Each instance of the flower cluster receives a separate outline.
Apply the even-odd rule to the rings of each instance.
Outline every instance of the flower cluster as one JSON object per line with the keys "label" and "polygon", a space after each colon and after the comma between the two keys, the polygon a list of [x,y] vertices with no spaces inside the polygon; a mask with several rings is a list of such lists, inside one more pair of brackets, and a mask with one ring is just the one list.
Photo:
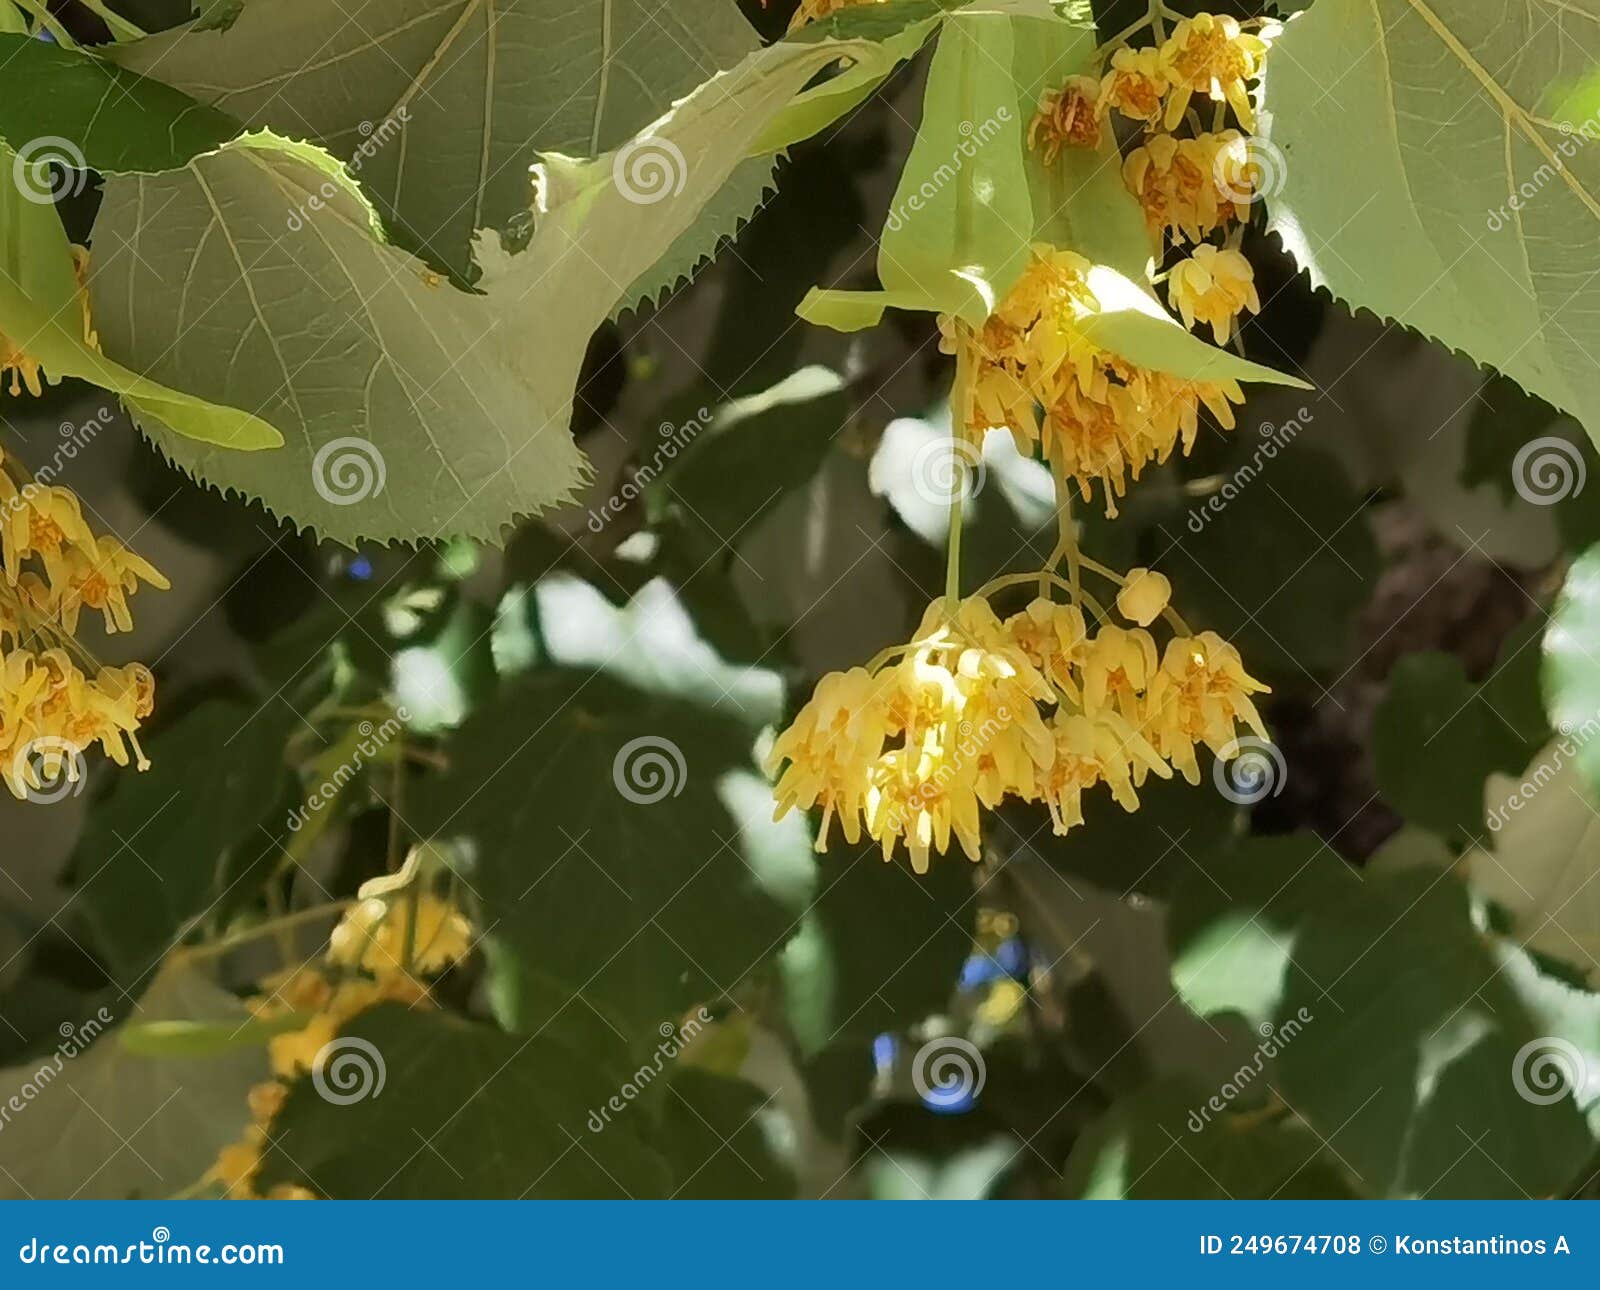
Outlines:
{"label": "flower cluster", "polygon": [[970,860],[980,859],[980,808],[993,809],[1008,797],[1045,804],[1059,835],[1082,823],[1082,794],[1102,784],[1126,811],[1139,809],[1138,790],[1150,775],[1169,779],[1175,768],[1194,784],[1199,778],[1195,749],[1203,744],[1221,757],[1234,755],[1238,722],[1264,734],[1251,695],[1267,689],[1245,672],[1237,651],[1213,633],[1190,634],[1181,624],[1162,649],[1145,626],[1164,614],[1170,589],[1162,575],[1137,569],[1123,581],[1117,612],[1134,626],[1119,625],[1105,613],[1093,632],[1080,605],[1041,597],[1003,621],[982,591],[952,607],[944,600],[931,605],[914,642],[879,666],[828,674],[768,754],[767,771],[776,776],[777,819],[796,807],[822,811],[817,850],[825,850],[834,819],[851,844],[865,831],[890,859],[903,838],[916,872],[926,872],[931,853],[945,853],[953,837]]}
{"label": "flower cluster", "polygon": [[144,664],[80,668],[74,658],[87,659],[74,638],[83,607],[101,611],[108,631],[126,631],[133,625],[127,601],[141,582],[166,590],[168,583],[157,570],[110,535],[97,535],[83,517],[80,501],[70,489],[27,481],[0,452],[0,752],[0,777],[18,800],[65,779],[75,783],[81,772],[81,753],[96,742],[117,765],[128,765],[131,755],[141,770],[148,766],[135,733],[153,708],[154,677]]}
{"label": "flower cluster", "polygon": [[[437,975],[469,955],[473,930],[467,918],[451,903],[424,891],[413,902],[405,893],[392,894],[393,880],[379,879],[377,885],[391,888],[381,896],[364,894],[334,928],[324,962],[286,970],[262,980],[263,993],[247,1002],[255,1018],[266,1023],[296,1023],[272,1036],[267,1048],[274,1078],[252,1088],[249,1095],[251,1122],[240,1140],[224,1148],[202,1181],[232,1199],[259,1198],[256,1179],[275,1119],[297,1081],[316,1070],[341,1031],[358,1015],[386,1001],[417,1007],[431,1006],[430,990],[421,977]],[[280,1183],[265,1191],[268,1199],[312,1199],[314,1194],[297,1184]]]}
{"label": "flower cluster", "polygon": [[1235,425],[1231,404],[1243,402],[1243,392],[1235,381],[1193,381],[1138,367],[1092,343],[1082,326],[1100,307],[1088,284],[1089,263],[1075,253],[1039,246],[1025,274],[980,329],[941,315],[942,350],[957,357],[957,378],[952,400],[957,434],[979,446],[990,428],[1009,428],[1019,451],[1029,456],[1040,447],[1059,484],[1072,480],[1087,500],[1097,479],[1102,484],[1108,516],[1117,514],[1116,501],[1147,464],[1164,462],[1178,445],[1190,452],[1199,430],[1199,407],[1206,406],[1225,429]]}
{"label": "flower cluster", "polygon": [[[1210,325],[1220,345],[1231,337],[1236,320],[1246,311],[1260,312],[1252,267],[1238,249],[1238,238],[1261,177],[1245,134],[1256,126],[1249,85],[1260,76],[1273,28],[1249,33],[1232,17],[1202,14],[1180,20],[1171,34],[1155,48],[1116,48],[1099,89],[1099,108],[1103,114],[1114,110],[1144,127],[1144,137],[1124,161],[1124,181],[1140,201],[1153,237],[1171,237],[1175,245],[1201,244],[1173,268],[1168,278],[1169,300],[1190,326],[1197,319]],[[1191,108],[1200,94],[1215,105],[1208,130]],[[1219,231],[1228,240],[1222,248],[1204,241]],[[1224,128],[1229,108],[1240,129]]]}

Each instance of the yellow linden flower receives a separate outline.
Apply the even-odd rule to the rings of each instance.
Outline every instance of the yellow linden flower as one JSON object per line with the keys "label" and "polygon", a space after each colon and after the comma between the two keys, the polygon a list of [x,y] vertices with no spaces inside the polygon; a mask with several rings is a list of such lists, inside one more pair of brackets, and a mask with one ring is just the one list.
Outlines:
{"label": "yellow linden flower", "polygon": [[1043,160],[1046,165],[1053,163],[1064,146],[1096,150],[1102,141],[1098,102],[1100,83],[1091,77],[1073,76],[1058,89],[1046,91],[1030,124],[1028,138],[1030,149],[1038,147],[1043,139]]}
{"label": "yellow linden flower", "polygon": [[781,820],[794,806],[823,808],[816,847],[818,851],[826,851],[829,826],[837,816],[849,843],[854,844],[860,839],[859,819],[866,792],[866,769],[881,750],[890,722],[889,685],[878,683],[864,668],[856,668],[844,673],[832,673],[823,678],[790,727],[777,739],[767,759],[767,772],[774,775],[786,760],[789,766],[777,783],[775,820]]}
{"label": "yellow linden flower", "polygon": [[1128,720],[1137,721],[1141,715],[1141,699],[1158,668],[1158,656],[1155,641],[1147,630],[1103,625],[1089,644],[1084,668],[1083,709],[1092,717],[1112,709]]}
{"label": "yellow linden flower", "polygon": [[1246,83],[1259,76],[1267,44],[1261,38],[1243,32],[1237,20],[1226,16],[1203,14],[1180,21],[1159,52],[1160,65],[1172,89],[1164,120],[1165,129],[1174,129],[1183,119],[1193,94],[1202,93],[1217,102],[1229,102],[1244,129],[1254,130],[1254,116]]}
{"label": "yellow linden flower", "polygon": [[1113,713],[1104,713],[1096,718],[1061,711],[1056,717],[1055,728],[1057,753],[1048,775],[1045,798],[1057,836],[1083,823],[1082,792],[1104,782],[1110,788],[1115,801],[1129,813],[1138,810],[1140,803],[1135,789],[1150,771],[1165,779],[1173,773],[1151,745],[1126,722]]}
{"label": "yellow linden flower", "polygon": [[229,1198],[240,1199],[249,1197],[252,1193],[254,1177],[261,1164],[261,1144],[257,1142],[239,1142],[223,1148],[207,1176],[208,1180],[218,1184]]}
{"label": "yellow linden flower", "polygon": [[363,969],[379,977],[403,972],[408,934],[411,940],[412,969],[432,976],[469,955],[472,943],[471,922],[452,904],[424,891],[416,899],[416,928],[410,933],[412,902],[404,893],[391,899],[365,898],[349,909],[330,935],[328,959],[333,964]]}
{"label": "yellow linden flower", "polygon": [[1118,611],[1126,618],[1142,627],[1147,627],[1162,615],[1170,602],[1172,588],[1169,580],[1161,573],[1140,567],[1130,571],[1116,601]]}
{"label": "yellow linden flower", "polygon": [[1236,724],[1241,721],[1258,736],[1266,738],[1265,727],[1249,695],[1270,692],[1268,687],[1246,674],[1237,649],[1209,630],[1191,638],[1177,638],[1168,643],[1160,668],[1151,681],[1147,700],[1146,727],[1157,750],[1194,785],[1200,781],[1194,748],[1202,743],[1219,755],[1237,740]]}
{"label": "yellow linden flower", "polygon": [[280,1033],[272,1037],[268,1043],[268,1056],[273,1074],[288,1079],[313,1070],[319,1053],[334,1039],[339,1027],[339,1020],[328,1012],[313,1017],[303,1029]]}
{"label": "yellow linden flower", "polygon": [[1221,201],[1214,172],[1216,154],[1220,145],[1214,136],[1179,139],[1167,134],[1155,134],[1128,155],[1123,168],[1124,181],[1140,202],[1153,235],[1169,231],[1197,241],[1235,215],[1234,205]]}
{"label": "yellow linden flower", "polygon": [[1197,320],[1210,326],[1218,345],[1226,344],[1232,335],[1235,320],[1244,312],[1259,313],[1261,305],[1254,281],[1253,269],[1246,257],[1238,250],[1203,244],[1171,270],[1168,294],[1187,326],[1193,328]]}
{"label": "yellow linden flower", "polygon": [[1114,108],[1124,116],[1148,125],[1160,119],[1169,85],[1157,50],[1150,48],[1137,50],[1123,46],[1114,52],[1109,69],[1103,78],[1099,100],[1100,113],[1105,114]]}
{"label": "yellow linden flower", "polygon": [[1032,601],[1024,611],[1006,620],[1004,625],[1008,635],[1029,661],[1057,691],[1073,702],[1081,702],[1076,674],[1086,660],[1089,637],[1083,613],[1076,605],[1059,604],[1041,597]]}

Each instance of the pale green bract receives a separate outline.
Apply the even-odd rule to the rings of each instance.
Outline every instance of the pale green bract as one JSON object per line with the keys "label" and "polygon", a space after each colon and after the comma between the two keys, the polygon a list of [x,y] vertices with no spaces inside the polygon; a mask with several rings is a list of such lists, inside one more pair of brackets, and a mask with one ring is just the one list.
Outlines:
{"label": "pale green bract", "polygon": [[[278,0],[246,6],[224,30],[209,29],[206,21],[117,49],[120,64],[168,83],[258,129],[316,144],[350,165],[396,239],[464,280],[471,272],[471,240],[479,228],[506,229],[525,216],[530,202],[529,169],[541,151],[588,157],[620,146],[671,105],[757,49],[757,36],[728,0],[450,0]],[[770,158],[742,167],[657,276],[640,282],[628,303],[658,293],[689,271],[754,209],[772,173]]]}
{"label": "pale green bract", "polygon": [[[182,441],[151,415],[143,426],[175,464],[215,486],[260,499],[271,511],[345,543],[467,536],[494,540],[511,520],[568,500],[589,471],[567,428],[575,383],[589,336],[719,191],[761,131],[821,68],[872,51],[870,41],[786,42],[757,52],[708,82],[626,147],[585,162],[550,154],[536,169],[535,230],[525,250],[512,256],[495,232],[481,232],[476,243],[481,295],[461,292],[434,278],[420,260],[379,240],[373,209],[328,153],[263,132],[243,137],[166,175],[109,179],[96,233],[95,315],[106,351],[187,391],[254,411],[284,432],[285,449],[255,463]],[[661,194],[635,186],[633,166],[648,154],[666,162],[680,182]]]}
{"label": "pale green bract", "polygon": [[1025,271],[1036,242],[1071,250],[1094,265],[1090,283],[1101,309],[1079,324],[1094,343],[1142,367],[1192,379],[1303,383],[1209,345],[1183,328],[1148,289],[1153,246],[1137,201],[1122,181],[1120,155],[1109,125],[1097,150],[1066,148],[1047,166],[1028,134],[1043,94],[1092,69],[1096,32],[1084,12],[1027,0],[970,7],[946,16],[930,71],[921,126],[892,202],[878,250],[879,291],[812,290],[797,311],[807,321],[849,332],[877,324],[885,308],[939,312],[980,326]]}
{"label": "pale green bract", "polygon": [[1268,56],[1262,130],[1273,147],[1261,151],[1271,226],[1313,280],[1347,303],[1410,326],[1507,374],[1530,391],[1583,420],[1591,436],[1600,437],[1600,281],[1593,276],[1592,251],[1600,222],[1600,117],[1583,117],[1584,81],[1600,64],[1600,0],[1531,0],[1491,5],[1482,0],[1320,0],[1288,24]]}

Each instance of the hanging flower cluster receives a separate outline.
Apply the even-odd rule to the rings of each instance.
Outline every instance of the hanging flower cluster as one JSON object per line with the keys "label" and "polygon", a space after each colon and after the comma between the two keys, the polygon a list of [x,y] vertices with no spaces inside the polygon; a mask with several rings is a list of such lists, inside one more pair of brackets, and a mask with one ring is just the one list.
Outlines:
{"label": "hanging flower cluster", "polygon": [[[779,818],[796,808],[821,812],[817,850],[826,850],[835,822],[849,844],[869,836],[890,860],[902,840],[918,873],[955,843],[974,862],[982,857],[980,814],[1010,798],[1044,805],[1058,835],[1083,823],[1083,796],[1101,787],[1126,811],[1136,811],[1148,777],[1200,780],[1199,748],[1225,760],[1239,754],[1241,729],[1266,737],[1253,697],[1268,689],[1246,672],[1238,650],[1213,632],[1194,632],[1169,605],[1171,585],[1149,568],[1120,574],[1081,555],[1070,511],[1071,485],[1088,501],[1099,483],[1108,517],[1141,470],[1195,444],[1202,406],[1227,430],[1244,395],[1236,381],[1194,381],[1138,366],[1095,342],[1103,306],[1091,262],[1069,250],[1039,243],[1020,278],[981,325],[940,316],[941,349],[957,359],[951,402],[957,476],[993,429],[1008,430],[1020,454],[1042,456],[1057,481],[1059,540],[1043,571],[998,578],[964,599],[959,594],[960,487],[953,498],[946,595],[930,607],[912,641],[862,666],[825,676],[767,756]],[[1145,136],[1125,161],[1124,178],[1140,203],[1153,239],[1200,244],[1167,276],[1170,300],[1187,327],[1206,326],[1225,344],[1241,312],[1260,310],[1249,265],[1237,248],[1254,192],[1245,137],[1224,125],[1230,107],[1244,130],[1254,126],[1247,84],[1259,75],[1266,42],[1230,19],[1201,15],[1164,32],[1165,11],[1157,2],[1138,29],[1156,24],[1158,44],[1142,50],[1115,41],[1103,76],[1073,76],[1041,98],[1027,143],[1050,166],[1068,149],[1099,150],[1112,111],[1143,125]],[[993,598],[1024,583],[1037,586],[1033,600],[1008,618],[997,614]],[[1117,586],[1114,613],[1081,587],[1085,571]],[[1217,105],[1210,132],[1201,132],[1191,105],[1199,94]],[[829,0],[805,0],[799,22],[843,7]]]}
{"label": "hanging flower cluster", "polygon": [[1097,480],[1102,485],[1108,516],[1117,515],[1116,501],[1147,464],[1164,462],[1180,443],[1187,454],[1198,435],[1200,406],[1207,407],[1225,429],[1236,424],[1231,405],[1244,400],[1237,381],[1193,381],[1138,367],[1092,343],[1082,325],[1100,310],[1088,283],[1089,261],[1074,253],[1039,245],[1025,274],[981,328],[941,315],[942,350],[957,357],[957,376],[952,400],[957,434],[979,447],[990,428],[1009,428],[1019,452],[1029,456],[1040,447],[1060,486],[1071,480],[1087,501]]}
{"label": "hanging flower cluster", "polygon": [[[263,993],[247,1002],[260,1022],[305,1021],[268,1041],[273,1078],[249,1091],[250,1124],[242,1138],[224,1148],[202,1182],[232,1199],[261,1198],[255,1183],[275,1119],[295,1083],[329,1060],[340,1032],[358,1015],[386,1001],[417,1007],[431,1006],[429,987],[422,978],[435,976],[469,955],[473,941],[472,925],[454,904],[426,891],[414,898],[396,889],[395,878],[384,878],[363,886],[360,898],[333,930],[325,960],[278,973],[261,981]],[[267,1199],[312,1199],[314,1194],[300,1185],[279,1183],[264,1192]],[[382,895],[367,894],[376,887]]]}
{"label": "hanging flower cluster", "polygon": [[[1115,48],[1098,92],[1100,113],[1117,112],[1144,127],[1144,137],[1124,162],[1124,180],[1140,202],[1153,236],[1172,239],[1175,246],[1199,244],[1169,272],[1168,299],[1189,326],[1200,320],[1210,326],[1219,345],[1230,340],[1238,317],[1261,310],[1251,266],[1238,249],[1244,223],[1262,178],[1246,134],[1256,127],[1249,86],[1260,77],[1275,25],[1264,25],[1252,33],[1232,17],[1202,14],[1182,19],[1156,48]],[[1212,104],[1212,120],[1204,123],[1195,105]],[[1225,127],[1230,108],[1239,129]],[[1221,246],[1206,241],[1217,233],[1223,237]]]}
{"label": "hanging flower cluster", "polygon": [[80,778],[82,753],[95,743],[118,765],[128,765],[131,753],[140,770],[149,767],[135,733],[153,708],[154,678],[147,666],[97,667],[74,637],[83,608],[101,611],[108,632],[127,631],[133,624],[127,600],[142,582],[165,590],[167,579],[113,536],[96,534],[84,518],[79,498],[67,487],[37,484],[0,452],[0,762],[0,777],[18,800]]}
{"label": "hanging flower cluster", "polygon": [[[1043,595],[1002,621],[988,597],[1037,574],[999,580],[953,607],[944,599],[932,604],[913,642],[869,666],[828,674],[768,754],[767,772],[776,776],[777,818],[797,807],[822,811],[817,849],[825,851],[834,820],[850,844],[866,833],[880,844],[886,861],[903,838],[916,872],[926,872],[931,853],[945,853],[953,837],[970,860],[980,859],[980,808],[994,809],[1007,797],[1045,804],[1059,835],[1082,823],[1082,795],[1102,783],[1126,811],[1138,810],[1138,790],[1150,775],[1170,779],[1174,769],[1198,784],[1197,746],[1225,757],[1235,754],[1238,724],[1265,735],[1251,696],[1267,689],[1245,672],[1237,651],[1212,632],[1193,634],[1172,614],[1174,632],[1162,647],[1146,628],[1168,612],[1170,589],[1164,576],[1142,568],[1123,578],[1087,563],[1123,586],[1116,603],[1125,627],[1081,592],[1068,604]],[[1038,580],[1071,593],[1071,585],[1049,574]],[[1101,621],[1092,631],[1082,605],[1090,604]]]}

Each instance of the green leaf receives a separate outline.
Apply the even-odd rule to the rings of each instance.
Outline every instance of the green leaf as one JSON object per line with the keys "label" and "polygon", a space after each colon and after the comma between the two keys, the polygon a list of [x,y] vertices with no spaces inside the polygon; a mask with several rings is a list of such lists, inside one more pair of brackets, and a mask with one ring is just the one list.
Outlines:
{"label": "green leaf", "polygon": [[[1550,719],[1565,734],[1591,729],[1600,712],[1600,545],[1592,547],[1571,565],[1544,639],[1543,687]],[[1577,751],[1577,763],[1592,788],[1600,787],[1600,742],[1585,739]]]}
{"label": "green leaf", "polygon": [[794,1197],[797,1183],[789,1156],[793,1155],[793,1129],[778,1110],[775,1096],[746,1081],[691,1068],[676,1072],[666,1086],[660,1125],[651,1139],[673,1172],[672,1199],[782,1200]]}
{"label": "green leaf", "polygon": [[329,1060],[343,1060],[368,1095],[336,1104],[320,1095],[312,1079],[299,1079],[274,1123],[271,1143],[264,1153],[258,1184],[263,1190],[279,1182],[299,1183],[333,1199],[445,1199],[654,1198],[669,1192],[663,1163],[624,1120],[590,1128],[590,1117],[626,1079],[551,1038],[517,1036],[443,1013],[388,1004],[362,1014],[344,1029]]}
{"label": "green leaf", "polygon": [[173,462],[215,486],[259,497],[270,510],[346,543],[460,535],[494,540],[513,518],[562,502],[586,479],[586,463],[567,432],[574,388],[589,336],[728,179],[749,141],[825,64],[859,51],[850,42],[769,46],[712,80],[650,127],[649,146],[674,161],[684,185],[656,202],[641,202],[619,153],[582,163],[550,153],[536,169],[539,218],[527,248],[512,257],[494,232],[477,240],[481,295],[456,291],[412,257],[378,240],[374,212],[333,158],[316,148],[263,133],[246,136],[165,176],[111,179],[97,225],[96,316],[107,348],[210,397],[260,409],[285,431],[290,444],[266,468],[244,469],[235,460],[177,442],[149,417],[144,427]]}
{"label": "green leaf", "polygon": [[1198,504],[1189,510],[1182,533],[1163,529],[1163,545],[1172,547],[1161,568],[1171,578],[1181,610],[1197,627],[1216,629],[1240,649],[1248,666],[1298,680],[1321,671],[1341,669],[1351,656],[1351,633],[1358,609],[1369,602],[1378,572],[1378,555],[1361,496],[1353,490],[1336,461],[1297,442],[1279,451],[1266,462],[1247,422],[1236,431],[1230,456],[1218,473],[1227,481],[1211,500],[1224,502],[1215,511]]}
{"label": "green leaf", "polygon": [[1062,1179],[1062,1195],[1077,1199],[1180,1199],[1184,1200],[1343,1199],[1352,1195],[1332,1155],[1324,1152],[1315,1134],[1287,1117],[1268,1120],[1226,1109],[1216,1112],[1207,1101],[1221,1094],[1193,1079],[1174,1077],[1145,1087],[1120,1100],[1077,1139]]}
{"label": "green leaf", "polygon": [[[1516,712],[1503,712],[1496,700],[1508,683],[1472,685],[1456,657],[1440,653],[1404,656],[1392,671],[1386,696],[1375,714],[1372,741],[1377,784],[1387,802],[1409,821],[1431,830],[1457,846],[1482,837],[1484,781],[1494,772],[1518,769],[1545,733],[1542,720],[1525,732],[1515,727]],[[1530,671],[1538,657],[1531,643],[1524,641],[1521,653],[1503,660],[1496,676]]]}
{"label": "green leaf", "polygon": [[864,1046],[880,1032],[905,1029],[946,1007],[973,941],[974,870],[958,857],[933,865],[928,874],[917,876],[903,863],[885,863],[874,845],[852,849],[837,843],[821,862],[816,897],[807,909],[800,933],[785,949],[781,963],[787,1018],[807,1058],[844,1041]]}
{"label": "green leaf", "polygon": [[39,156],[64,161],[80,170],[87,166],[103,173],[152,173],[175,168],[237,136],[244,128],[240,122],[165,85],[80,51],[70,51],[27,35],[0,34],[0,61],[6,68],[6,94],[0,102],[0,138],[30,162]]}
{"label": "green leaf", "polygon": [[281,855],[283,836],[275,805],[290,777],[284,763],[284,740],[300,721],[288,705],[275,701],[260,711],[239,702],[217,700],[196,708],[148,742],[152,768],[142,774],[131,768],[116,772],[110,793],[90,813],[71,860],[82,907],[95,933],[94,944],[115,979],[130,986],[156,967],[161,957],[198,921],[238,905],[256,891],[248,880]]}
{"label": "green leaf", "polygon": [[[124,66],[154,76],[260,129],[308,141],[349,164],[400,242],[464,281],[472,274],[471,247],[477,229],[507,230],[528,217],[530,168],[542,153],[593,156],[618,148],[711,78],[758,48],[755,33],[732,6],[717,0],[680,0],[667,10],[640,0],[504,0],[492,6],[469,0],[365,0],[352,6],[339,0],[278,0],[248,6],[226,31],[187,28],[121,47],[114,55]],[[771,174],[770,160],[740,171],[741,218],[753,210]],[[638,177],[652,193],[664,176],[641,156]],[[730,229],[725,217],[701,239],[702,256]]]}
{"label": "green leaf", "polygon": [[1573,80],[1600,65],[1600,7],[1595,0],[1568,0],[1556,21],[1536,6],[1489,7],[1476,0],[1320,0],[1286,25],[1269,58],[1263,117],[1273,150],[1263,149],[1271,225],[1313,281],[1350,305],[1400,322],[1496,368],[1600,434],[1600,381],[1590,357],[1600,343],[1600,285],[1593,279],[1591,250],[1600,218],[1600,157],[1591,145],[1600,123],[1566,113]]}
{"label": "green leaf", "polygon": [[669,453],[663,465],[661,455],[683,438],[683,428],[664,421],[662,442],[641,469],[648,516],[653,525],[670,518],[684,524],[710,555],[749,531],[791,491],[807,486],[846,427],[851,408],[844,381],[832,372],[820,367],[805,367],[763,393],[735,401],[716,410],[700,409],[691,423],[694,433],[685,443],[681,454]]}
{"label": "green leaf", "polygon": [[1197,788],[1176,776],[1169,780],[1150,779],[1138,791],[1141,806],[1137,812],[1126,812],[1104,792],[1089,793],[1083,802],[1085,823],[1063,837],[1054,836],[1043,808],[1019,804],[1007,808],[1001,816],[1007,823],[995,836],[1009,854],[1035,853],[1065,878],[1070,889],[1079,878],[1123,898],[1133,895],[1166,897],[1183,877],[1197,872],[1205,859],[1237,827],[1240,811],[1205,779]]}
{"label": "green leaf", "polygon": [[[25,1106],[4,1124],[6,1168],[0,1171],[0,1198],[159,1199],[186,1190],[212,1163],[220,1149],[239,1138],[249,1122],[247,1091],[269,1075],[263,1049],[239,1049],[210,1057],[142,1057],[120,1042],[121,1032],[105,1028],[110,1014],[103,1009],[97,1016],[64,1019],[60,1046],[53,1055],[0,1072],[0,1105]],[[166,964],[137,1005],[135,1017],[183,1019],[219,1025],[249,1025],[250,1016],[238,1001],[177,959]]]}
{"label": "green leaf", "polygon": [[19,156],[0,145],[0,240],[0,330],[42,366],[51,381],[76,376],[122,396],[132,412],[162,417],[176,434],[233,451],[276,447],[283,441],[278,432],[260,418],[227,406],[216,405],[149,380],[105,356],[86,341],[82,302],[67,236],[45,190],[33,188],[26,194],[17,186]]}
{"label": "green leaf", "polygon": [[[1270,1025],[1282,1038],[1261,1077],[1274,1096],[1315,1130],[1365,1194],[1382,1197],[1493,1197],[1559,1194],[1580,1176],[1595,1152],[1594,1103],[1600,1088],[1584,1075],[1600,1056],[1600,999],[1541,975],[1526,955],[1485,935],[1474,922],[1464,887],[1427,865],[1359,876],[1314,837],[1251,840],[1211,860],[1207,877],[1187,880],[1173,899],[1170,930],[1176,987],[1189,1007],[1202,1016],[1236,1013],[1263,1034]],[[1555,1099],[1540,1095],[1538,1051],[1566,1046],[1575,1056]],[[1302,1023],[1290,1041],[1283,1030],[1291,1017]]]}
{"label": "green leaf", "polygon": [[504,1024],[536,1031],[581,999],[637,1038],[694,1004],[719,997],[779,950],[793,930],[792,875],[763,873],[762,860],[783,862],[807,842],[770,823],[770,798],[762,794],[757,814],[735,785],[753,772],[748,728],[682,701],[648,696],[603,676],[561,671],[533,675],[508,688],[497,703],[480,710],[455,734],[447,773],[420,786],[409,821],[422,833],[463,841],[473,861],[463,877],[476,894],[488,948],[494,1006]]}
{"label": "green leaf", "polygon": [[1595,809],[1593,789],[1578,768],[1583,745],[1600,733],[1600,722],[1592,718],[1586,728],[1566,732],[1537,753],[1519,777],[1492,775],[1485,786],[1483,804],[1490,831],[1483,844],[1466,855],[1475,889],[1495,901],[1510,916],[1512,933],[1523,945],[1567,962],[1588,977],[1600,961],[1600,888],[1593,881],[1600,864],[1600,813]]}

